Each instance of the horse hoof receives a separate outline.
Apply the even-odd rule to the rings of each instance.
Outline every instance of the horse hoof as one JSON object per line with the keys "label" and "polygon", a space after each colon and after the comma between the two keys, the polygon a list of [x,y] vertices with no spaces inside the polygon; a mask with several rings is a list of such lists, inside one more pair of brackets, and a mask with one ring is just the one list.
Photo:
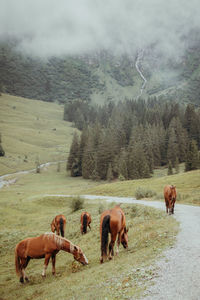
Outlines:
{"label": "horse hoof", "polygon": [[112,256],[111,257],[110,255],[109,260],[112,260]]}
{"label": "horse hoof", "polygon": [[28,277],[25,277],[26,282],[30,282],[29,281]]}
{"label": "horse hoof", "polygon": [[23,285],[24,281],[23,277],[20,277],[20,281],[19,279],[20,283],[22,283]]}

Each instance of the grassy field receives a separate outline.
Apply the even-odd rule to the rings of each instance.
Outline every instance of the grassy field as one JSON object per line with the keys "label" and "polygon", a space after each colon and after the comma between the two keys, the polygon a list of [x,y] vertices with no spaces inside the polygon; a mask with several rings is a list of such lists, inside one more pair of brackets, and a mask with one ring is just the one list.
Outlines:
{"label": "grassy field", "polygon": [[191,204],[194,205],[200,205],[200,170],[193,171],[189,172],[182,172],[182,173],[169,176],[165,175],[160,175],[164,172],[160,172],[158,177],[158,169],[157,171],[157,176],[153,177],[149,179],[133,180],[121,182],[115,182],[99,186],[91,189],[88,193],[99,195],[122,196],[128,196],[135,197],[138,187],[142,190],[149,190],[153,192],[154,196],[153,195],[154,200],[159,200],[164,201],[163,194],[163,189],[166,184],[172,184],[176,186],[177,192],[177,203]]}
{"label": "grassy field", "polygon": [[[73,198],[47,196],[47,194],[85,194],[89,189],[97,187],[100,183],[66,176],[65,165],[63,164],[60,172],[56,172],[56,166],[52,166],[38,174],[29,174],[25,176],[20,176],[15,184],[0,190],[0,249],[1,257],[0,280],[1,300],[19,299],[88,299],[125,299],[130,296],[137,298],[144,293],[157,271],[151,265],[159,256],[165,248],[173,244],[178,229],[178,225],[174,218],[168,216],[164,213],[150,208],[146,208],[135,205],[121,205],[125,212],[129,229],[129,250],[120,247],[119,256],[102,265],[99,263],[100,251],[99,218],[102,210],[115,205],[99,201],[92,202],[85,200],[84,207],[76,212],[71,212],[70,204]],[[61,251],[57,256],[56,268],[57,272],[56,278],[51,275],[51,263],[47,270],[47,277],[43,280],[41,275],[44,260],[31,260],[27,268],[27,274],[31,282],[22,286],[15,273],[14,264],[14,248],[19,241],[29,236],[36,236],[50,230],[50,224],[54,216],[62,212],[67,218],[66,237],[74,243],[81,247],[89,260],[89,266],[83,266],[73,260],[70,254]],[[92,230],[82,237],[80,233],[80,215],[83,210],[88,210],[92,216]]]}
{"label": "grassy field", "polygon": [[[156,272],[152,264],[162,253],[163,249],[173,244],[178,229],[178,225],[174,218],[154,209],[131,205],[123,205],[129,228],[129,247],[128,252],[121,247],[119,255],[113,261],[107,262],[102,265],[99,264],[100,252],[99,220],[101,211],[110,205],[100,200],[92,202],[86,199],[82,210],[71,213],[70,204],[74,195],[89,194],[124,196],[130,196],[134,197],[138,189],[148,189],[154,192],[154,199],[163,201],[162,191],[165,184],[176,184],[178,193],[178,202],[200,205],[200,171],[183,173],[183,167],[180,174],[170,176],[166,176],[166,169],[155,170],[155,176],[149,179],[109,183],[92,181],[69,177],[66,171],[66,163],[62,163],[60,172],[57,172],[57,164],[42,170],[40,174],[32,173],[13,177],[17,179],[15,184],[0,189],[0,252],[1,256],[0,269],[0,299],[6,300],[17,299],[53,299],[57,298],[66,299],[124,299],[129,296],[136,298],[142,295]],[[69,123],[62,121],[63,107],[56,104],[24,99],[7,95],[3,95],[0,99],[1,108],[0,131],[6,156],[0,158],[0,175],[34,167],[36,158],[39,157],[41,163],[66,159],[74,130]],[[67,217],[66,237],[82,248],[89,260],[89,265],[84,267],[74,261],[70,254],[62,252],[58,253],[56,266],[57,274],[55,278],[51,275],[51,264],[47,271],[47,277],[43,280],[41,276],[44,260],[32,260],[26,270],[31,282],[21,286],[15,273],[14,262],[14,248],[19,241],[29,236],[34,236],[50,231],[50,224],[55,215],[61,213]],[[92,230],[87,235],[81,236],[80,231],[80,216],[83,209],[89,211],[92,216]],[[50,196],[51,195],[72,195],[70,197]]]}
{"label": "grassy field", "polygon": [[63,120],[63,106],[55,103],[50,103],[22,98],[4,94],[0,98],[0,132],[2,136],[2,145],[6,154],[5,157],[0,157],[0,175],[2,175],[20,170],[27,170],[35,167],[35,163],[38,158],[41,164],[48,161],[56,161],[66,159],[72,139],[73,133],[75,129],[71,127],[71,124]]}

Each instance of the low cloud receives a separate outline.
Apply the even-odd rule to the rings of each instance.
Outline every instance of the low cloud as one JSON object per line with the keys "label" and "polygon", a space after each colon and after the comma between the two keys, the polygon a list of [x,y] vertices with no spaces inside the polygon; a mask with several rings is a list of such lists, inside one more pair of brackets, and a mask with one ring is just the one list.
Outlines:
{"label": "low cloud", "polygon": [[106,49],[116,52],[133,54],[137,50],[152,44],[157,44],[158,50],[169,56],[178,56],[184,51],[184,42],[181,36],[189,34],[190,30],[194,28],[200,29],[199,13],[200,2],[196,0],[184,1],[186,0],[117,0],[61,0],[57,1],[53,0],[1,0],[0,9],[0,39],[16,37],[20,42],[19,48],[27,53],[44,57],[71,54],[79,54]]}

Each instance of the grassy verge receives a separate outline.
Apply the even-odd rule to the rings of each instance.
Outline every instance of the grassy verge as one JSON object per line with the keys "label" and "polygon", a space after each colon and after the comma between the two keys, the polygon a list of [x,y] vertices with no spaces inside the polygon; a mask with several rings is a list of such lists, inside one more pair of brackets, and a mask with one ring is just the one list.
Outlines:
{"label": "grassy verge", "polygon": [[[54,299],[58,298],[63,299],[106,299],[124,299],[129,296],[134,297],[139,297],[145,290],[146,286],[150,283],[155,271],[153,268],[149,268],[149,264],[156,259],[163,249],[173,244],[178,227],[177,223],[173,217],[168,217],[163,213],[150,208],[146,208],[134,205],[121,205],[125,212],[129,229],[129,250],[124,250],[121,245],[119,255],[110,261],[100,265],[99,261],[100,255],[100,244],[99,225],[100,211],[114,205],[101,202],[91,202],[85,201],[83,209],[73,213],[71,211],[70,204],[71,198],[55,197],[36,197],[28,202],[26,198],[20,199],[17,193],[15,198],[13,192],[9,192],[7,198],[1,199],[1,217],[0,225],[1,233],[0,238],[1,250],[1,262],[0,279],[1,299]],[[16,244],[21,240],[29,236],[35,236],[50,230],[50,223],[54,216],[62,212],[67,218],[66,237],[82,248],[89,260],[89,265],[84,267],[78,263],[73,261],[73,257],[69,254],[61,251],[57,256],[56,268],[57,272],[56,278],[51,275],[51,264],[49,264],[46,279],[42,279],[41,274],[43,267],[44,260],[31,260],[27,269],[27,273],[30,278],[30,283],[23,285],[20,284],[14,270],[14,249]],[[83,236],[80,233],[80,213],[86,209],[92,214],[92,230]]]}
{"label": "grassy verge", "polygon": [[195,171],[187,172],[169,176],[158,177],[154,177],[149,179],[133,180],[120,182],[115,182],[98,186],[91,189],[87,192],[91,194],[101,195],[120,196],[126,196],[135,197],[137,192],[138,188],[145,190],[151,191],[153,196],[153,200],[159,200],[164,201],[163,194],[163,189],[166,184],[171,184],[176,185],[177,193],[178,194],[177,199],[177,203],[180,203],[196,205],[200,205],[200,169]]}
{"label": "grassy verge", "polygon": [[0,98],[0,104],[1,108],[0,113],[0,132],[2,136],[2,145],[6,154],[4,157],[0,157],[0,175],[13,172],[35,168],[35,163],[38,158],[41,164],[48,161],[55,161],[62,160],[67,158],[67,152],[70,146],[74,130],[71,126],[71,124],[63,120],[63,106],[55,103],[48,103],[41,101],[27,99],[4,94]]}

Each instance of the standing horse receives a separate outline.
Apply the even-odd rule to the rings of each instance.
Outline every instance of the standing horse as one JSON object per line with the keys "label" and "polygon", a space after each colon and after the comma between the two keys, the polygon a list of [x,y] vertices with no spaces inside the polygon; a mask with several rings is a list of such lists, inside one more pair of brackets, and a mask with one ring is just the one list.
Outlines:
{"label": "standing horse", "polygon": [[91,230],[90,224],[91,222],[91,215],[87,212],[83,212],[81,215],[81,232],[82,234],[86,234],[87,232],[87,225],[90,229]]}
{"label": "standing horse", "polygon": [[57,215],[53,220],[51,224],[51,229],[53,233],[56,231],[58,236],[61,232],[61,236],[64,237],[65,230],[66,224],[66,220],[65,216],[61,214],[62,215]]}
{"label": "standing horse", "polygon": [[166,212],[167,214],[169,210],[169,214],[174,214],[174,207],[176,199],[176,187],[172,185],[168,185],[164,187],[164,195],[166,207]]}
{"label": "standing horse", "polygon": [[110,210],[108,210],[104,211],[101,215],[100,222],[100,226],[101,248],[101,256],[100,261],[102,264],[105,258],[106,260],[107,256],[107,252],[109,233],[111,234],[111,240],[109,244],[109,260],[110,258],[111,260],[114,255],[114,246],[117,235],[118,233],[117,248],[116,254],[118,254],[119,250],[119,246],[121,242],[124,248],[128,248],[128,236],[127,232],[125,216],[123,210],[121,209],[119,205],[117,205],[117,206]]}
{"label": "standing horse", "polygon": [[24,239],[16,245],[15,252],[15,260],[16,272],[20,277],[20,282],[24,284],[24,280],[29,281],[25,273],[25,269],[29,263],[30,259],[34,259],[45,258],[44,269],[41,276],[46,277],[46,271],[51,256],[52,259],[52,274],[54,275],[56,271],[55,270],[56,254],[61,250],[71,253],[74,257],[74,259],[78,261],[84,265],[89,263],[82,250],[77,246],[73,244],[68,240],[53,233],[46,233],[37,237],[29,238]]}

